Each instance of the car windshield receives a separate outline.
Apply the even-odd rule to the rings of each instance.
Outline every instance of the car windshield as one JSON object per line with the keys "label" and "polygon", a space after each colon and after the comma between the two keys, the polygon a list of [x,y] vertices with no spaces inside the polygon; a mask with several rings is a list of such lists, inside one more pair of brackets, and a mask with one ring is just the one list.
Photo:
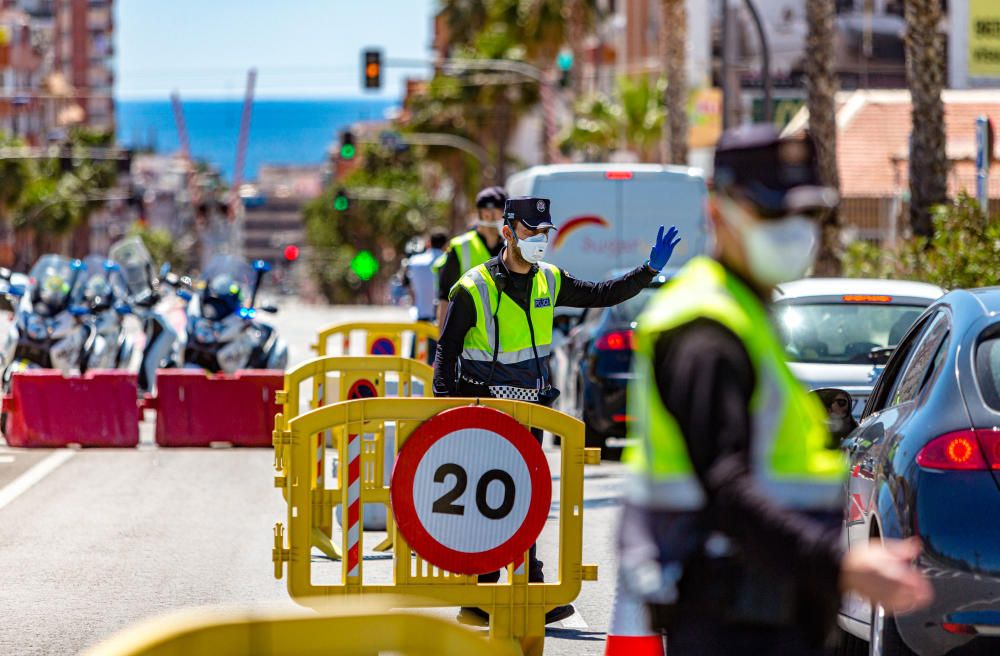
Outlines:
{"label": "car windshield", "polygon": [[869,353],[874,349],[897,345],[909,328],[925,309],[915,305],[871,303],[786,303],[776,304],[775,311],[779,332],[788,357],[792,362],[843,364],[870,364]]}

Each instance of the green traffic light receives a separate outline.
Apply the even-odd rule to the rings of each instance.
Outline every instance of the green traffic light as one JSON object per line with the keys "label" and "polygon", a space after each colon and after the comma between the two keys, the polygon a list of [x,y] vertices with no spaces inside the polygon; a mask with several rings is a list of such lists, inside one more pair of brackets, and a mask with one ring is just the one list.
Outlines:
{"label": "green traffic light", "polygon": [[349,201],[346,195],[340,194],[334,199],[334,209],[341,212],[346,211],[349,207]]}
{"label": "green traffic light", "polygon": [[344,144],[341,148],[340,153],[341,159],[348,160],[353,159],[356,153],[356,149],[354,145],[350,144]]}
{"label": "green traffic light", "polygon": [[356,254],[350,265],[353,272],[363,281],[371,280],[379,270],[379,264],[375,257],[368,250],[362,250]]}

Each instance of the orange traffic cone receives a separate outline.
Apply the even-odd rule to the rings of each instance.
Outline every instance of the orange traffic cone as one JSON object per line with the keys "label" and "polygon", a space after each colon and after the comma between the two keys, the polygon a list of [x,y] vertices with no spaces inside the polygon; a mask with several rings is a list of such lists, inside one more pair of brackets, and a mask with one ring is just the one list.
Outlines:
{"label": "orange traffic cone", "polygon": [[616,590],[611,622],[606,641],[605,656],[664,656],[664,639],[662,635],[651,630],[649,612],[642,600],[629,592],[622,583],[622,578],[619,574]]}

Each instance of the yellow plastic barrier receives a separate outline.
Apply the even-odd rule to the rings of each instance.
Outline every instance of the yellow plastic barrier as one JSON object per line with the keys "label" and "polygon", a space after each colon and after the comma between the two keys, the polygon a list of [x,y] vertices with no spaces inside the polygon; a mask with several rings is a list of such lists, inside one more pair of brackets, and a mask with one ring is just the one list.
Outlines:
{"label": "yellow plastic barrier", "polygon": [[510,646],[490,641],[473,631],[443,619],[411,612],[391,612],[389,608],[413,605],[414,601],[376,598],[372,600],[353,599],[337,608],[318,600],[314,605],[320,607],[320,614],[297,610],[270,611],[262,609],[190,609],[143,622],[122,631],[87,651],[84,656],[302,656],[332,656],[365,655],[389,652],[417,656],[512,656],[517,653]]}
{"label": "yellow plastic barrier", "polygon": [[412,333],[415,344],[413,358],[424,362],[428,360],[429,341],[438,339],[439,333],[435,325],[425,322],[347,322],[326,326],[319,332],[316,343],[310,346],[318,356],[329,355],[329,341],[336,336],[340,338],[344,355],[349,355],[351,333],[356,331],[365,333],[365,354],[374,355],[403,355],[404,335]]}
{"label": "yellow plastic barrier", "polygon": [[[288,534],[281,523],[275,524],[273,556],[275,578],[281,578],[288,562],[288,590],[293,599],[308,607],[316,597],[365,594],[400,594],[427,600],[423,605],[480,607],[490,613],[490,636],[497,641],[518,643],[525,654],[541,654],[544,640],[544,613],[551,608],[572,602],[579,593],[582,581],[597,579],[597,566],[582,564],[583,494],[583,465],[600,463],[600,450],[584,448],[584,425],[576,419],[537,404],[493,399],[414,399],[392,398],[347,401],[326,406],[293,418],[275,439],[290,450]],[[341,462],[347,462],[347,434],[371,433],[378,437],[385,422],[396,422],[396,451],[424,421],[444,411],[476,403],[504,412],[526,427],[546,430],[562,438],[559,502],[559,565],[556,583],[529,583],[524,567],[509,566],[507,583],[479,584],[475,576],[453,574],[430,565],[414,554],[398,529],[394,526],[392,584],[369,584],[364,581],[363,558],[358,558],[352,571],[344,564],[339,585],[317,585],[312,582],[312,530],[321,525],[337,505],[346,505],[351,490],[346,483],[347,468],[341,466],[338,489],[317,489],[305,483],[314,479],[310,466],[315,456],[315,434],[329,430],[335,434]],[[360,503],[390,503],[390,490],[364,471],[360,484]],[[357,553],[363,553],[363,514],[359,533],[354,535]],[[348,550],[348,530],[343,533],[343,552]]]}
{"label": "yellow plastic barrier", "polygon": [[[429,394],[432,386],[433,371],[430,366],[419,361],[401,357],[331,357],[312,358],[286,373],[282,390],[276,394],[276,401],[282,405],[282,413],[276,417],[275,431],[287,430],[287,421],[301,414],[302,399],[300,392],[302,385],[308,383],[313,392],[308,407],[315,409],[329,402],[347,400],[356,386],[372,387],[376,396],[385,396],[389,374],[395,374],[398,396],[408,397],[415,394],[414,382],[422,382],[424,394]],[[332,540],[332,514],[314,531],[314,544],[330,558],[339,559],[342,554]],[[277,472],[274,483],[288,499],[287,449],[278,440],[273,440],[275,452],[275,468]],[[325,458],[326,432],[315,435],[317,447],[314,463],[317,469],[312,485],[314,489],[322,487],[323,465]],[[376,470],[378,482],[384,477],[383,452],[364,453],[365,465]],[[390,536],[379,548],[386,551],[391,545],[391,529],[388,525]]]}

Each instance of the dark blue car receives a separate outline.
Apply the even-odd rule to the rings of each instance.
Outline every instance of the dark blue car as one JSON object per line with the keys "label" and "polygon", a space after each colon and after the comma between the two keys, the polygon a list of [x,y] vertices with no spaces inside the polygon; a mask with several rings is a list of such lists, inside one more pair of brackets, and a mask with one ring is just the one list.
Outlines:
{"label": "dark blue car", "polygon": [[[629,421],[626,406],[626,389],[632,377],[633,333],[636,319],[656,290],[666,282],[673,271],[656,276],[650,286],[631,299],[613,307],[588,309],[568,332],[567,336],[557,348],[554,360],[555,381],[561,392],[558,409],[582,420],[586,427],[586,445],[592,447],[605,447],[609,438],[625,438]],[[617,453],[619,449],[612,449],[609,453]]]}
{"label": "dark blue car", "polygon": [[894,617],[856,597],[846,598],[839,623],[844,630],[840,654],[916,654],[927,656],[962,654],[1000,654],[1000,288],[950,292],[929,307],[904,336],[869,397],[859,426],[844,441],[850,460],[845,519],[848,549],[873,540],[917,536],[924,547],[918,564],[934,584],[935,598],[930,608]]}

